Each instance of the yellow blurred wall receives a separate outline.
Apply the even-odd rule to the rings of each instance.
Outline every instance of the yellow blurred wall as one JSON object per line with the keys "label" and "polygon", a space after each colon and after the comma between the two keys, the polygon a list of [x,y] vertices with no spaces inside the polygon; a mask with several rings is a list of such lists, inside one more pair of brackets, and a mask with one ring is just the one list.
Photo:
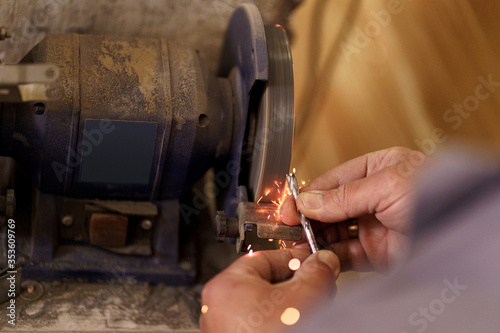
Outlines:
{"label": "yellow blurred wall", "polygon": [[484,0],[367,0],[363,1],[343,0],[305,0],[291,18],[293,34],[292,50],[294,61],[296,108],[296,123],[292,162],[300,179],[311,180],[341,162],[368,152],[396,145],[422,150],[429,155],[457,139],[468,142],[481,142],[500,149],[500,86],[484,84],[483,80],[500,81],[500,2]]}

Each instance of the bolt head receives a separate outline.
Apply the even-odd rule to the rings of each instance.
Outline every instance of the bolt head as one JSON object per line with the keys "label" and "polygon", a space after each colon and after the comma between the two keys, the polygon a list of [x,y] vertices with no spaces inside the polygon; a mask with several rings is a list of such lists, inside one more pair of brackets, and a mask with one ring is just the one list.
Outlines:
{"label": "bolt head", "polygon": [[46,77],[50,79],[54,77],[55,76],[55,72],[54,69],[50,68],[46,71],[45,75],[46,73]]}
{"label": "bolt head", "polygon": [[214,230],[215,236],[218,242],[224,242],[227,230],[227,217],[224,211],[217,211],[217,214],[215,220]]}
{"label": "bolt head", "polygon": [[71,226],[73,223],[73,217],[71,215],[67,215],[63,217],[61,221],[63,225],[67,226]]}
{"label": "bolt head", "polygon": [[141,221],[141,228],[146,231],[152,230],[151,229],[153,225],[152,221],[148,219],[145,219]]}

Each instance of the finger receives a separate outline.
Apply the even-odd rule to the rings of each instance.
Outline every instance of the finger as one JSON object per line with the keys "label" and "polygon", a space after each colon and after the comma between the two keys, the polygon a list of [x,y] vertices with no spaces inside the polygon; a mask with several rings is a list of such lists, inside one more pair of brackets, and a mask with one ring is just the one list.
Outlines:
{"label": "finger", "polygon": [[260,251],[241,257],[232,264],[226,269],[227,273],[250,277],[255,276],[266,280],[270,282],[280,282],[290,277],[293,273],[288,266],[290,260],[296,258],[303,262],[310,254],[310,251],[306,249],[286,249],[282,250]]}
{"label": "finger", "polygon": [[352,160],[346,162],[330,170],[313,180],[308,186],[304,187],[303,192],[314,190],[325,190],[323,191],[334,189],[341,185],[366,176],[368,159],[367,155],[363,155]]}
{"label": "finger", "polygon": [[407,148],[399,147],[394,147],[369,153],[346,162],[328,171],[311,182],[308,186],[304,188],[304,191],[317,190],[330,190],[336,188],[341,185],[369,176],[387,167],[401,163],[410,163],[413,167],[417,167],[424,163],[426,159],[425,155],[419,152]]}
{"label": "finger", "polygon": [[310,251],[310,246],[306,239],[305,241],[296,242],[293,246],[294,249],[308,249],[306,250]]}
{"label": "finger", "polygon": [[285,200],[280,207],[280,213],[281,221],[286,224],[289,225],[299,225],[300,223],[297,213],[297,209],[293,199],[294,198],[290,196],[285,199]]}
{"label": "finger", "polygon": [[335,283],[340,272],[340,262],[338,258],[332,251],[321,250],[309,256],[305,261],[304,261],[291,279],[276,285],[278,287],[287,294],[291,304],[303,304],[309,300],[315,300],[316,303],[319,299],[330,293],[335,291]]}
{"label": "finger", "polygon": [[369,271],[374,270],[372,266],[366,255],[366,253],[358,239],[351,239],[349,240],[345,240],[327,245],[325,249],[331,250],[333,252],[338,256],[342,270],[343,271],[353,270],[358,271]]}
{"label": "finger", "polygon": [[346,240],[350,238],[348,234],[347,226],[347,222],[339,222],[333,224],[323,223],[323,227],[315,233],[317,240],[320,240],[324,243],[328,244],[338,242],[344,240]]}
{"label": "finger", "polygon": [[[312,230],[314,235],[317,236],[320,231],[326,227],[332,226],[332,224],[319,222],[320,221],[311,220],[310,222]],[[300,239],[294,242],[295,244],[293,245],[304,243],[308,243],[308,239],[305,233],[305,229],[302,229],[302,234]]]}
{"label": "finger", "polygon": [[396,171],[397,167],[390,167],[382,170],[365,178],[357,180],[328,191],[310,191],[299,194],[297,201],[298,209],[305,215],[310,218],[324,222],[338,222],[357,217],[370,214],[381,213],[393,205],[412,190],[412,185],[405,177]]}

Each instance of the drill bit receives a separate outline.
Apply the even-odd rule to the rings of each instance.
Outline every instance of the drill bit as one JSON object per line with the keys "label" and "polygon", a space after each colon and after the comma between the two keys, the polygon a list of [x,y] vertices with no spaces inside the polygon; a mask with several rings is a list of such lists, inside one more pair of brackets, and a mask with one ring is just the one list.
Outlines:
{"label": "drill bit", "polygon": [[[318,252],[318,246],[311,226],[310,219],[305,216],[297,210],[299,218],[302,225],[306,235],[309,244],[311,248],[312,253]],[[294,174],[287,174],[286,177],[288,185],[293,195],[295,203],[299,194],[299,187],[298,182]]]}

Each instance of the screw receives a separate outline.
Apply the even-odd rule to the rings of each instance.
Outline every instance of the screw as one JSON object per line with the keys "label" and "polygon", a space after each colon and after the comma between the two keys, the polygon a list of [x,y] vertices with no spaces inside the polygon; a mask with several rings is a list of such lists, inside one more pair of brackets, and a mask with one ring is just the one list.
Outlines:
{"label": "screw", "polygon": [[73,217],[71,215],[67,215],[62,218],[62,224],[66,226],[71,226],[73,223]]}
{"label": "screw", "polygon": [[228,218],[224,211],[217,211],[217,214],[215,218],[214,229],[215,237],[218,242],[223,242],[227,238],[233,238],[239,236],[239,218]]}
{"label": "screw", "polygon": [[190,271],[192,268],[192,264],[190,262],[186,261],[182,261],[179,263],[179,267],[185,271]]}
{"label": "screw", "polygon": [[20,293],[20,297],[26,301],[31,302],[38,300],[42,296],[44,292],[44,288],[42,284],[36,281],[32,280],[21,281],[21,288],[24,292]]}
{"label": "screw", "polygon": [[54,77],[55,73],[54,69],[50,68],[48,70],[47,68],[46,74],[45,72],[47,78],[49,78],[49,79]]}
{"label": "screw", "polygon": [[151,229],[153,224],[151,220],[147,219],[143,219],[145,220],[142,220],[141,224],[141,228],[146,231],[147,231]]}

